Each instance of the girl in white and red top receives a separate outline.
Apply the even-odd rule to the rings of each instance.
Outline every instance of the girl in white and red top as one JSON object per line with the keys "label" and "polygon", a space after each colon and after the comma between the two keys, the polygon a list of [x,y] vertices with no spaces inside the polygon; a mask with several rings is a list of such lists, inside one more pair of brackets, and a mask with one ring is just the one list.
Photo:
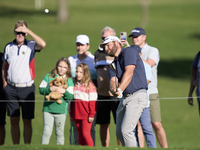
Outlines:
{"label": "girl in white and red top", "polygon": [[93,120],[94,122],[94,117],[97,110],[97,95],[96,88],[91,79],[89,69],[87,64],[83,63],[77,65],[76,69],[76,73],[74,91],[74,102],[72,102],[70,107],[71,118],[75,121],[79,136],[79,144],[82,145],[87,145],[93,147],[94,145],[91,135],[91,129]]}

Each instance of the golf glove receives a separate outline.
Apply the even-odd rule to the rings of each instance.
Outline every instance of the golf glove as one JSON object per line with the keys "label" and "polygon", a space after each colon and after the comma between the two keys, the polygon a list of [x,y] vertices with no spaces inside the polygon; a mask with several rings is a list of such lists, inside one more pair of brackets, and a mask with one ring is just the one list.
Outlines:
{"label": "golf glove", "polygon": [[117,92],[121,93],[116,97],[119,99],[123,97],[123,91],[119,88],[117,88],[118,91]]}

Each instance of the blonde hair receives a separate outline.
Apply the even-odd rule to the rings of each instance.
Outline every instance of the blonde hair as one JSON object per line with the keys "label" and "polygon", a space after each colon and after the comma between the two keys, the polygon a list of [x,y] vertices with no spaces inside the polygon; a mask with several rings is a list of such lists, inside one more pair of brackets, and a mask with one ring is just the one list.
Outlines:
{"label": "blonde hair", "polygon": [[18,20],[15,24],[15,29],[19,27],[20,26],[21,26],[25,25],[27,28],[27,23],[23,20]]}
{"label": "blonde hair", "polygon": [[55,68],[51,71],[50,75],[51,77],[55,77],[58,73],[58,67],[59,63],[63,61],[64,62],[67,64],[68,68],[66,73],[66,77],[64,79],[67,81],[69,77],[71,78],[72,77],[71,74],[71,69],[69,61],[66,57],[61,57],[56,63],[56,64]]}
{"label": "blonde hair", "polygon": [[[93,83],[91,78],[89,69],[88,65],[84,63],[81,63],[77,65],[76,70],[78,67],[82,68],[83,72],[83,77],[80,82],[82,84],[85,86],[87,92],[89,89],[89,83],[92,83],[94,89],[96,89],[95,85]],[[75,79],[75,88],[77,84],[76,84],[78,81],[76,76]]]}

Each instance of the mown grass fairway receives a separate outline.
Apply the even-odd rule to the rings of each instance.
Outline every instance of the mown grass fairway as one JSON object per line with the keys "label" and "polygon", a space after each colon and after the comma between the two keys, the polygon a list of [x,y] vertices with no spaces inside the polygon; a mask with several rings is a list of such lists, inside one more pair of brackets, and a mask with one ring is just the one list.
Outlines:
{"label": "mown grass fairway", "polygon": [[[99,0],[68,0],[69,7],[69,22],[62,24],[58,24],[56,20],[56,0],[46,0],[44,7],[39,10],[35,10],[33,0],[0,0],[0,52],[3,52],[5,44],[6,44],[14,39],[13,31],[15,22],[20,19],[27,21],[29,28],[44,39],[48,46],[35,56],[36,68],[36,76],[35,80],[36,90],[36,101],[35,118],[33,121],[33,128],[32,145],[23,145],[23,133],[21,132],[21,144],[13,147],[10,132],[10,122],[8,117],[7,117],[5,146],[0,146],[0,149],[90,149],[90,147],[69,146],[69,115],[67,118],[65,129],[65,146],[56,146],[54,131],[53,133],[50,144],[46,146],[40,145],[43,128],[43,118],[42,113],[43,97],[39,94],[38,89],[39,85],[45,74],[51,70],[59,58],[64,56],[67,57],[76,54],[75,44],[76,36],[80,34],[87,34],[90,39],[90,50],[93,54],[97,50],[98,46],[101,41],[101,30],[107,25],[115,29],[118,37],[121,31],[126,31],[129,36],[132,29],[140,25],[142,17],[142,9],[140,0]],[[162,122],[167,135],[169,149],[182,149],[186,150],[195,149],[200,149],[200,129],[199,131],[200,121],[196,99],[194,99],[194,107],[190,107],[187,103],[187,98],[189,89],[190,75],[190,66],[196,54],[200,48],[200,0],[151,0],[149,4],[147,23],[144,28],[147,35],[147,43],[158,48],[160,52],[160,60],[158,76],[158,84],[161,106]],[[91,149],[130,149],[131,148],[118,147],[116,142],[115,131],[115,126],[112,119],[111,124],[111,135],[110,148],[102,148],[99,136],[99,125],[96,125],[96,147]],[[49,9],[49,13],[44,12],[45,7]],[[158,150],[160,147],[157,142]],[[31,39],[28,35],[27,39]],[[128,39],[130,43],[132,39]],[[21,123],[21,129],[23,128]]]}

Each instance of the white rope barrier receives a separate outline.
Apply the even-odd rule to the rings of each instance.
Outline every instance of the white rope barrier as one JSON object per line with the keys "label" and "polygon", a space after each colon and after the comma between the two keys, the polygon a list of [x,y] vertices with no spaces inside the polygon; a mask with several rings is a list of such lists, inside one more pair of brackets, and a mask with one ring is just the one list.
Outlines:
{"label": "white rope barrier", "polygon": [[[56,103],[56,100],[44,101],[44,99],[42,100],[0,100],[0,102],[9,102],[7,101],[12,102],[53,102],[55,101]],[[198,97],[162,97],[158,99],[163,100],[181,100],[185,99],[187,100],[189,98],[194,98],[192,99],[200,98],[200,96]],[[104,101],[119,101],[124,99],[98,99],[97,101],[103,102]],[[64,101],[71,102],[75,102],[75,100],[66,100]],[[36,95],[36,97],[38,97],[41,95]],[[78,102],[77,99],[76,102]],[[152,100],[151,98],[150,100]]]}

